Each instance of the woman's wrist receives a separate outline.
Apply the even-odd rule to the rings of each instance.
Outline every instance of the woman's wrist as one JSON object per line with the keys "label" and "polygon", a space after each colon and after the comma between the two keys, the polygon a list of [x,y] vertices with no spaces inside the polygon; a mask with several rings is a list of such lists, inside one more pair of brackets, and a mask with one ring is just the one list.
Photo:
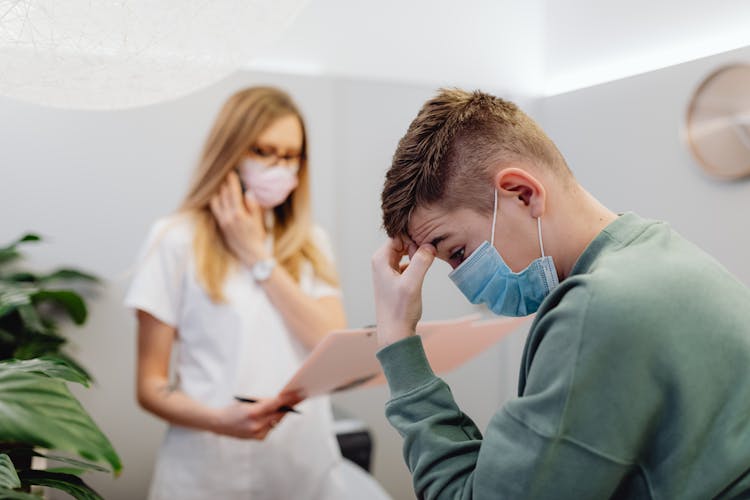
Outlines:
{"label": "woman's wrist", "polygon": [[270,259],[272,256],[262,245],[257,248],[252,248],[248,250],[245,254],[242,259],[243,263],[249,267],[253,267],[257,263],[261,261]]}
{"label": "woman's wrist", "polygon": [[208,408],[207,410],[205,424],[205,430],[218,434],[221,434],[222,422],[221,414],[219,409],[213,408]]}

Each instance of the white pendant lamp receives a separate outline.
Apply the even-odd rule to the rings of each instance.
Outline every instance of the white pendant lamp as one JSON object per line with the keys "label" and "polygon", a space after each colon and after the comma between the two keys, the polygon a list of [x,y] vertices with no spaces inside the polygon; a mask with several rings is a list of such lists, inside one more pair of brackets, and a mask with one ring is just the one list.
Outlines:
{"label": "white pendant lamp", "polygon": [[308,0],[0,0],[0,95],[49,106],[82,109],[118,109],[151,104],[180,97],[217,81],[249,63],[262,49],[277,39]]}

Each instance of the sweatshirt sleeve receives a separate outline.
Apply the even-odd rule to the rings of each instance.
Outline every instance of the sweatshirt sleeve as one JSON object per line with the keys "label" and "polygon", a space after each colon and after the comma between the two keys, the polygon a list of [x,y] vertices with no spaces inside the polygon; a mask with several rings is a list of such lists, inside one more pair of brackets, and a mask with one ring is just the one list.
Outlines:
{"label": "sweatshirt sleeve", "polygon": [[[573,384],[581,327],[581,314],[571,314],[568,318],[559,317],[549,323],[555,327],[538,347],[530,371],[530,390],[499,409],[491,420],[483,436],[471,420],[458,407],[447,384],[434,375],[427,360],[419,337],[410,337],[382,349],[378,354],[391,390],[391,399],[386,406],[386,417],[404,438],[404,457],[412,474],[415,491],[419,499],[553,498],[557,499],[606,498],[623,493],[617,487],[627,475],[640,475],[639,469],[628,460],[609,455],[596,447],[575,439],[565,427],[564,415],[569,393]],[[597,407],[592,405],[589,425],[596,425]],[[648,487],[636,480],[626,484],[641,484],[646,492]]]}
{"label": "sweatshirt sleeve", "polygon": [[414,336],[392,344],[380,350],[377,355],[383,367],[391,392],[391,399],[386,406],[386,417],[404,439],[404,457],[413,476],[414,487],[419,498],[471,498],[472,480],[482,441],[482,435],[474,423],[457,407],[449,387],[431,371],[419,336]]}

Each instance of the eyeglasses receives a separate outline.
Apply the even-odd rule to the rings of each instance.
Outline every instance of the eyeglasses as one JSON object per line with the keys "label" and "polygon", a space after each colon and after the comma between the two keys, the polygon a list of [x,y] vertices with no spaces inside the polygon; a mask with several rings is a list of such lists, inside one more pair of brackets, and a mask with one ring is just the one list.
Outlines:
{"label": "eyeglasses", "polygon": [[268,163],[270,165],[276,165],[283,161],[285,164],[290,165],[299,166],[304,158],[304,153],[298,153],[288,154],[281,155],[275,148],[258,146],[253,146],[249,149],[252,154]]}

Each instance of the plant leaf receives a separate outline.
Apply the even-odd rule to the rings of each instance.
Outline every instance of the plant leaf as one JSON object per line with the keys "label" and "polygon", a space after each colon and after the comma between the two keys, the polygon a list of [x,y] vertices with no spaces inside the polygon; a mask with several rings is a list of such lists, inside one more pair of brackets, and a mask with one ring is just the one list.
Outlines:
{"label": "plant leaf", "polygon": [[14,358],[26,360],[47,355],[51,355],[59,352],[61,346],[67,342],[66,338],[53,333],[47,333],[25,332],[24,336],[18,343],[18,345],[13,354]]}
{"label": "plant leaf", "polygon": [[0,264],[5,264],[14,260],[20,257],[22,255],[14,248],[4,248],[0,250]]}
{"label": "plant leaf", "polygon": [[46,376],[80,384],[89,387],[89,380],[86,373],[82,372],[75,367],[70,365],[67,361],[59,357],[53,356],[42,356],[44,357],[22,360],[10,360],[3,363],[6,366],[18,372],[22,371],[41,374]]}
{"label": "plant leaf", "polygon": [[87,281],[95,283],[99,283],[100,279],[94,275],[77,269],[67,268],[61,268],[45,276],[38,277],[38,280],[45,283],[52,281],[62,280],[71,281]]}
{"label": "plant leaf", "polygon": [[17,285],[11,286],[4,283],[0,283],[0,318],[22,306],[31,304],[31,294],[37,290],[36,288],[26,285]]}
{"label": "plant leaf", "polygon": [[16,491],[6,488],[0,487],[0,499],[5,500],[42,500],[42,497],[33,494]]}
{"label": "plant leaf", "polygon": [[101,431],[78,401],[70,392],[63,381],[35,373],[30,373],[6,363],[0,363],[0,441],[19,441],[42,447],[75,453],[85,459],[97,462],[106,461],[111,465],[113,472],[118,473],[122,468],[120,460],[108,439]]}
{"label": "plant leaf", "polygon": [[17,341],[16,336],[4,329],[0,328],[0,343],[9,344],[13,344]]}
{"label": "plant leaf", "polygon": [[91,383],[95,382],[94,378],[81,364],[64,352],[58,351],[58,352],[44,356],[42,357],[46,358],[59,359],[68,364],[72,368],[79,372]]}
{"label": "plant leaf", "polygon": [[42,240],[41,236],[35,233],[27,233],[21,237],[4,247],[0,248],[0,252],[2,250],[14,249],[18,246],[23,243],[32,242],[38,242]]}
{"label": "plant leaf", "polygon": [[30,242],[36,242],[41,241],[41,237],[39,235],[32,233],[28,233],[15,241],[4,247],[0,248],[0,264],[4,264],[16,259],[22,255],[18,252],[17,248],[20,244]]}
{"label": "plant leaf", "polygon": [[34,274],[30,272],[26,271],[18,272],[6,276],[2,276],[2,281],[13,282],[17,282],[32,283],[37,281],[38,277]]}
{"label": "plant leaf", "polygon": [[54,455],[47,455],[44,457],[51,461],[56,461],[66,463],[75,467],[75,469],[82,471],[88,471],[109,472],[108,469],[99,465],[74,459],[67,457],[60,456]]}
{"label": "plant leaf", "polygon": [[26,242],[38,242],[42,240],[42,237],[35,233],[27,233],[17,241],[15,245]]}
{"label": "plant leaf", "polygon": [[52,472],[68,474],[79,476],[86,472],[86,469],[81,468],[69,467],[48,467],[44,469],[49,472]]}
{"label": "plant leaf", "polygon": [[[58,455],[46,455],[42,453],[37,453],[37,456],[43,457],[52,462],[61,462],[65,464],[71,465],[76,469],[82,471],[90,471],[94,470],[98,472],[109,472],[109,469],[98,464],[93,464],[90,462],[85,462],[82,460],[76,460],[75,458],[65,457]],[[46,470],[53,470],[49,468]]]}
{"label": "plant leaf", "polygon": [[70,474],[40,470],[28,470],[21,473],[20,478],[23,484],[28,485],[36,485],[50,487],[64,491],[79,500],[104,500],[101,496],[84,482],[80,477]]}
{"label": "plant leaf", "polygon": [[85,322],[87,315],[87,309],[84,301],[79,294],[69,290],[41,290],[41,289],[31,294],[31,299],[36,303],[43,301],[51,301],[63,307],[72,319],[78,326]]}
{"label": "plant leaf", "polygon": [[6,454],[0,454],[0,487],[13,489],[21,487],[21,483],[13,463],[9,456]]}
{"label": "plant leaf", "polygon": [[24,325],[28,330],[41,333],[47,331],[37,310],[32,304],[23,304],[16,307],[20,315]]}
{"label": "plant leaf", "polygon": [[40,457],[46,459],[48,463],[55,462],[59,462],[74,467],[55,467],[47,466],[45,470],[61,472],[63,468],[78,472],[70,472],[76,474],[89,471],[106,472],[110,470],[98,464],[83,461],[73,458],[39,451],[30,446],[26,447],[14,447],[7,451],[0,450],[0,454],[6,453],[15,457]]}

